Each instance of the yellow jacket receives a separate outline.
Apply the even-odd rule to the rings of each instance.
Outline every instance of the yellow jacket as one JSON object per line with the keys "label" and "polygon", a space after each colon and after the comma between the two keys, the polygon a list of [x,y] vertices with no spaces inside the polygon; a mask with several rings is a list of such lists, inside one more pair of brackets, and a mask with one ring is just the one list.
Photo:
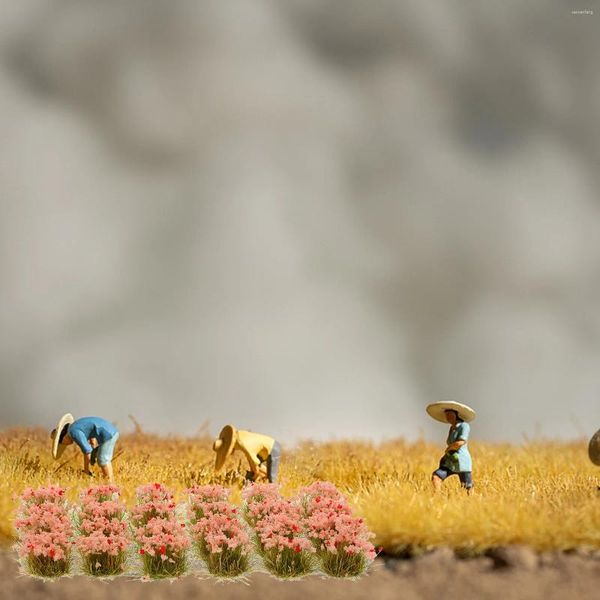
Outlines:
{"label": "yellow jacket", "polygon": [[260,463],[266,460],[272,450],[275,440],[269,436],[257,433],[241,430],[237,430],[237,444],[247,457],[251,463],[258,467]]}

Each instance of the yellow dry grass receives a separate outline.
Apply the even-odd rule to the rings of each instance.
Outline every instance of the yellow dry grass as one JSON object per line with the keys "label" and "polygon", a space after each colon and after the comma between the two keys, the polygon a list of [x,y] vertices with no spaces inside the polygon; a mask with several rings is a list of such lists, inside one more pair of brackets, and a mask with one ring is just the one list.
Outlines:
{"label": "yellow dry grass", "polygon": [[[488,547],[507,544],[527,544],[539,550],[565,549],[583,546],[600,548],[600,495],[596,490],[600,471],[588,461],[585,443],[531,442],[520,446],[471,443],[476,491],[471,497],[461,490],[456,476],[447,480],[441,493],[436,495],[431,491],[430,474],[437,464],[443,446],[423,442],[411,443],[398,440],[375,446],[362,442],[340,441],[325,443],[306,442],[284,450],[279,474],[283,493],[290,496],[299,487],[319,479],[331,481],[342,490],[376,535],[375,543],[393,554],[438,545],[448,545],[468,553],[476,553]],[[114,465],[116,481],[122,488],[125,502],[132,504],[137,485],[158,481],[174,488],[183,501],[183,490],[192,484],[220,483],[233,487],[233,500],[238,501],[246,467],[241,456],[235,455],[228,460],[225,471],[217,477],[213,471],[212,440],[206,435],[189,438],[161,437],[146,434],[138,428],[135,433],[121,436],[116,448]],[[24,488],[55,483],[67,488],[69,499],[76,500],[79,491],[100,478],[92,479],[81,473],[82,459],[77,447],[69,447],[59,462],[50,457],[48,433],[44,430],[19,428],[0,432],[0,542],[9,543],[14,539],[13,522],[19,494]]]}

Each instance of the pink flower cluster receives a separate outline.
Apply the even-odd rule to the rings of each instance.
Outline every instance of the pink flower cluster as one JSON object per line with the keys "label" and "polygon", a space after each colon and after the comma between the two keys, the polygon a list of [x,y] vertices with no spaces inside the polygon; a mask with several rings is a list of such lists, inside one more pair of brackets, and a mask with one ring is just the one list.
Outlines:
{"label": "pink flower cluster", "polygon": [[21,500],[23,504],[29,506],[33,504],[46,504],[51,503],[64,504],[65,500],[65,490],[59,486],[50,485],[36,489],[32,488],[25,489],[21,495]]}
{"label": "pink flower cluster", "polygon": [[[19,556],[27,561],[30,572],[36,575],[45,576],[52,576],[62,574],[67,571],[72,541],[72,528],[64,495],[64,489],[54,486],[34,490],[30,488],[24,491],[21,497],[21,506],[15,524],[19,539]],[[61,565],[51,564],[61,562]]]}
{"label": "pink flower cluster", "polygon": [[200,557],[205,561],[210,573],[222,577],[233,577],[238,576],[247,571],[249,564],[249,557],[252,547],[249,536],[239,516],[238,508],[227,502],[230,491],[222,486],[194,486],[188,490],[190,500],[188,508],[188,513],[190,520],[190,530],[194,544]]}
{"label": "pink flower cluster", "polygon": [[279,485],[271,483],[262,484],[258,483],[246,487],[242,492],[242,497],[245,502],[244,514],[246,519],[250,526],[254,527],[262,520],[270,515],[277,514],[286,508],[279,491]]}
{"label": "pink flower cluster", "polygon": [[298,495],[306,516],[310,516],[314,512],[326,509],[335,511],[340,513],[351,514],[351,509],[342,493],[330,482],[317,481],[309,486],[304,487],[299,490]]}
{"label": "pink flower cluster", "polygon": [[297,553],[304,551],[314,553],[315,549],[305,534],[305,525],[300,507],[292,501],[281,499],[279,500],[267,500],[268,510],[256,523],[255,528],[260,546],[263,551],[274,549],[281,551],[287,549]]}
{"label": "pink flower cluster", "polygon": [[331,512],[327,509],[315,511],[308,519],[306,523],[309,537],[317,549],[333,553],[344,552],[351,555],[362,553],[369,560],[373,560],[376,555],[374,547],[368,539],[374,536],[369,532],[362,519],[356,518],[348,514]]}
{"label": "pink flower cluster", "polygon": [[191,525],[190,530],[194,541],[201,542],[209,553],[219,553],[227,549],[233,550],[239,548],[245,553],[249,553],[251,549],[250,539],[239,518],[238,509],[227,503],[217,502],[210,505],[206,505],[204,509],[204,516]]}
{"label": "pink flower cluster", "polygon": [[185,525],[177,521],[174,517],[173,518],[157,517],[152,518],[144,525],[135,529],[135,538],[139,546],[139,552],[141,555],[158,556],[161,561],[167,561],[174,562],[174,555],[178,556],[189,547],[190,543],[188,538],[184,530]]}
{"label": "pink flower cluster", "polygon": [[201,503],[224,502],[228,500],[230,493],[229,489],[220,485],[199,485],[195,484],[187,490],[191,501]]}
{"label": "pink flower cluster", "polygon": [[188,510],[190,521],[194,523],[203,518],[207,511],[211,513],[226,511],[229,505],[228,500],[230,493],[229,489],[219,485],[195,485],[187,490],[189,499]]}
{"label": "pink flower cluster", "polygon": [[[79,536],[76,541],[77,546],[86,564],[86,558],[90,561],[90,568],[86,570],[91,574],[113,574],[121,570],[124,554],[130,543],[127,524],[125,520],[125,505],[119,501],[119,490],[116,486],[105,485],[103,486],[93,486],[82,492],[80,499],[81,507],[79,515]],[[117,557],[118,561],[112,560],[108,557]]]}
{"label": "pink flower cluster", "polygon": [[294,578],[306,575],[314,569],[314,555],[316,550],[306,535],[302,508],[296,500],[286,500],[280,496],[278,487],[274,484],[255,484],[246,488],[242,494],[245,501],[245,514],[247,522],[255,529],[257,549],[268,571],[280,578]]}
{"label": "pink flower cluster", "polygon": [[80,495],[80,502],[84,507],[87,502],[99,502],[118,501],[120,496],[120,488],[113,484],[91,486]]}
{"label": "pink flower cluster", "polygon": [[168,520],[174,517],[175,504],[173,493],[160,483],[152,483],[137,488],[136,494],[137,498],[136,505],[132,511],[132,519],[135,524],[139,526],[143,525],[154,518],[162,518]]}
{"label": "pink flower cluster", "polygon": [[375,548],[369,540],[375,535],[369,532],[363,520],[352,516],[352,511],[345,498],[334,485],[328,482],[316,482],[310,486],[301,489],[299,493],[304,512],[307,534],[320,556],[324,570],[336,576],[357,575],[363,572],[376,555]]}
{"label": "pink flower cluster", "polygon": [[279,485],[272,483],[255,483],[244,488],[242,492],[242,497],[247,504],[259,503],[269,499],[275,500],[281,498],[279,489]]}
{"label": "pink flower cluster", "polygon": [[185,525],[177,520],[175,512],[176,505],[171,491],[159,483],[155,483],[139,487],[137,491],[137,505],[132,512],[132,522],[135,528],[134,537],[137,543],[140,555],[144,556],[144,563],[147,574],[151,576],[172,576],[181,575],[185,569],[185,553],[190,543],[185,531]]}

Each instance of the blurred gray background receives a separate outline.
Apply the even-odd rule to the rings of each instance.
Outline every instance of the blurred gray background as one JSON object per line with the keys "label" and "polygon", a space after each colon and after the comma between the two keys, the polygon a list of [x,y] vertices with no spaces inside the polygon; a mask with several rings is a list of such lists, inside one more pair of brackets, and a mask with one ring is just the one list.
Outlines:
{"label": "blurred gray background", "polygon": [[0,5],[0,426],[38,424],[50,428],[62,413],[98,414],[130,429],[129,412],[149,431],[192,434],[207,420],[214,435],[225,422],[275,435],[285,443],[300,439],[444,437],[445,429],[427,418],[423,406],[438,399],[458,399],[478,409],[474,438],[517,441],[536,437],[571,438],[592,434],[600,425],[600,136],[599,14],[573,14],[574,9],[594,7],[579,1],[432,2],[421,0],[1,0]]}

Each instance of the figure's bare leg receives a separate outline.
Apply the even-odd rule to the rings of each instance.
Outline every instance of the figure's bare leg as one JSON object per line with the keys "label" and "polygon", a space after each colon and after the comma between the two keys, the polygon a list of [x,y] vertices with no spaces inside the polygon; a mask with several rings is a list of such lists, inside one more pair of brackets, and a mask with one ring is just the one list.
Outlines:
{"label": "figure's bare leg", "polygon": [[435,492],[439,492],[441,490],[442,484],[442,479],[436,475],[432,475],[432,481],[433,487]]}
{"label": "figure's bare leg", "polygon": [[113,474],[112,463],[110,462],[105,465],[101,465],[101,468],[104,475],[108,480],[109,483],[113,483]]}

